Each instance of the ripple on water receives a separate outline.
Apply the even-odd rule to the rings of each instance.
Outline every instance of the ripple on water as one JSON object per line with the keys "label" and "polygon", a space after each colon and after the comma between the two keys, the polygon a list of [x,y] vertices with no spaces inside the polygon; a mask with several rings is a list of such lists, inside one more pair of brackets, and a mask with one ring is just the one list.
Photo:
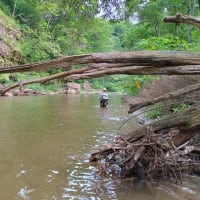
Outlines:
{"label": "ripple on water", "polygon": [[127,117],[121,116],[108,116],[104,118],[111,121],[115,121],[119,122],[120,121],[127,120]]}
{"label": "ripple on water", "polygon": [[103,200],[104,199],[108,199],[117,200],[115,190],[115,185],[110,177],[103,177],[99,176],[97,168],[89,163],[88,162],[88,155],[90,154],[86,154],[84,158],[80,159],[80,157],[74,156],[70,156],[70,158],[74,160],[75,158],[77,159],[75,164],[73,168],[70,172],[67,178],[66,183],[66,187],[64,187],[63,192],[62,198],[65,199],[88,199],[95,199],[95,200],[99,199]]}
{"label": "ripple on water", "polygon": [[29,189],[26,187],[23,188],[22,187],[18,193],[17,193],[19,197],[20,197],[25,200],[30,200],[30,198],[28,194],[29,194],[35,191],[34,189]]}
{"label": "ripple on water", "polygon": [[[138,181],[134,179],[126,180],[122,180],[109,176],[103,177],[98,174],[98,169],[94,166],[88,163],[88,158],[89,154],[85,154],[85,157],[75,156],[69,156],[74,162],[74,167],[70,170],[66,181],[66,185],[63,190],[62,198],[68,200],[72,199],[73,200],[86,200],[90,199],[111,200],[127,199],[144,200],[148,199],[149,200],[166,200],[170,199],[175,200],[197,200],[199,195],[200,194],[196,192],[198,183],[200,183],[200,178],[199,180],[195,179],[197,177],[183,179],[186,180],[181,184],[176,184],[163,182],[163,183],[152,182]],[[101,133],[98,134],[101,135]]]}

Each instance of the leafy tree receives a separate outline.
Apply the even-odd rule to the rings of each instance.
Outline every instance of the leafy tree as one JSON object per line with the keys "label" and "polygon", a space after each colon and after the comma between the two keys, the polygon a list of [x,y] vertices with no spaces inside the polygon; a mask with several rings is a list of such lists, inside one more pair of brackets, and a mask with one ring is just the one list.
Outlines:
{"label": "leafy tree", "polygon": [[112,26],[106,21],[101,19],[95,18],[92,22],[92,26],[89,26],[87,30],[83,32],[83,35],[85,39],[84,46],[85,44],[85,50],[86,48],[88,52],[106,52],[111,51],[113,50],[114,42],[112,36]]}
{"label": "leafy tree", "polygon": [[125,3],[126,3],[127,11],[127,16],[133,16],[134,13],[138,14],[137,15],[137,21],[139,25],[143,26],[143,23],[145,23],[146,29],[148,32],[147,28],[148,29],[154,30],[154,36],[162,36],[170,33],[180,37],[187,40],[188,41],[190,40],[191,34],[194,29],[195,28],[193,28],[189,26],[184,26],[179,27],[172,25],[171,24],[167,25],[162,22],[163,17],[167,15],[173,15],[178,12],[182,12],[187,14],[194,15],[198,16],[199,12],[199,1],[195,0],[188,1],[186,0],[164,0],[166,1],[158,0],[148,0],[150,1],[142,0],[126,0]]}
{"label": "leafy tree", "polygon": [[[148,50],[189,50],[198,51],[200,48],[200,43],[199,38],[200,32],[191,26],[185,25],[178,26],[170,24],[164,24],[162,20],[165,15],[173,15],[177,12],[181,12],[192,15],[199,16],[199,7],[200,1],[196,0],[147,0],[76,0],[53,0],[49,1],[45,0],[1,0],[0,4],[0,8],[15,18],[19,23],[23,34],[23,38],[19,47],[17,47],[22,54],[22,61],[26,63],[52,59],[64,55],[81,54],[93,52],[101,52],[117,50],[119,51],[147,49]],[[91,80],[93,84],[100,88],[104,85],[113,91],[117,90],[121,91],[125,88],[132,93],[140,89],[146,77],[110,76],[99,79]],[[55,73],[55,71],[48,71],[47,74]]]}
{"label": "leafy tree", "polygon": [[131,22],[127,21],[123,21],[121,22],[117,22],[111,23],[113,31],[112,34],[114,42],[114,44],[113,49],[115,50],[122,51],[126,50],[124,43],[128,34],[131,32],[133,25],[132,26]]}

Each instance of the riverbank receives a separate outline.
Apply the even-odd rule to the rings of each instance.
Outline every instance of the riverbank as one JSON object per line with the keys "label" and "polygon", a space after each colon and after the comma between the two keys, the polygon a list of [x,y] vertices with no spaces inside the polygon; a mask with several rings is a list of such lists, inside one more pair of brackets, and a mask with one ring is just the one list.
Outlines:
{"label": "riverbank", "polygon": [[24,89],[20,88],[22,89],[18,88],[20,89],[15,89],[11,90],[8,92],[6,92],[4,96],[14,97],[19,96],[32,96],[45,95],[49,95],[66,94],[99,94],[100,92],[100,90],[91,89],[89,90],[81,90],[77,92],[71,92],[71,93],[66,89],[61,89],[57,91],[53,92],[54,91],[42,92],[41,91],[28,88],[22,88]]}

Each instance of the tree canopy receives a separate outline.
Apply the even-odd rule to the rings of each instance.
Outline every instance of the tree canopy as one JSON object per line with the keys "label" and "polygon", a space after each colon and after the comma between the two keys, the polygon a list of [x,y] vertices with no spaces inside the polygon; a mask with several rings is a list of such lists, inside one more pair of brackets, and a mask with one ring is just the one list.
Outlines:
{"label": "tree canopy", "polygon": [[[2,0],[0,3],[1,10],[13,19],[16,23],[21,33],[21,39],[18,39],[18,44],[14,48],[14,52],[17,52],[19,64],[46,61],[65,56],[105,52],[122,51],[149,50],[167,50],[190,51],[200,51],[200,33],[199,29],[192,26],[184,25],[178,26],[179,23],[170,24],[162,23],[165,16],[173,16],[178,12],[193,16],[199,16],[199,1],[195,0],[188,1],[174,0],[168,0],[164,1],[160,0],[110,0],[112,1],[104,0],[99,1],[95,0],[84,1],[64,0],[54,0],[50,1],[36,0]],[[50,69],[44,72],[32,73],[26,76],[35,78],[54,74],[63,71]],[[11,59],[10,64],[4,62],[5,58],[1,56],[1,67],[16,65]],[[134,77],[125,77],[125,81],[130,80],[131,84],[127,83],[132,87],[135,83]],[[9,78],[4,75],[0,75],[0,82],[9,81]],[[9,46],[8,40],[4,38],[4,42]],[[18,80],[25,79],[20,74]],[[109,85],[114,82],[109,81]],[[71,66],[75,68],[80,66]],[[91,81],[97,82],[95,79]],[[140,82],[143,82],[141,77]]]}

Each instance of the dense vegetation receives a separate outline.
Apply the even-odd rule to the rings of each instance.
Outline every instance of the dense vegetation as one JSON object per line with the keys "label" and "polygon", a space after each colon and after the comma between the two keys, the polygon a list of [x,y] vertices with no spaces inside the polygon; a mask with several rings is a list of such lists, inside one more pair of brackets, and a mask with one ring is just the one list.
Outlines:
{"label": "dense vegetation", "polygon": [[[94,52],[129,51],[134,50],[173,50],[196,51],[200,51],[200,31],[194,27],[186,25],[177,26],[163,23],[163,17],[169,15],[173,15],[177,12],[182,12],[189,15],[199,16],[199,1],[195,0],[148,0],[128,0],[124,1],[116,0],[103,0],[98,4],[97,0],[82,1],[78,0],[53,0],[49,1],[41,0],[1,0],[0,4],[1,16],[6,15],[10,22],[16,24],[16,29],[20,31],[21,36],[14,48],[18,56],[18,60],[11,60],[10,65],[18,63],[28,63],[53,59],[57,57],[66,55],[83,54]],[[96,88],[108,87],[109,91],[127,92],[132,93],[137,92],[141,87],[145,83],[152,77],[144,76],[131,76],[119,75],[90,80],[93,87]],[[9,82],[23,79],[28,79],[41,76],[44,76],[58,72],[58,70],[50,70],[40,73],[30,73],[23,75],[16,74],[11,81],[8,75],[0,75],[0,82],[9,84]],[[50,90],[55,90],[62,86],[62,80],[48,83],[45,87]],[[41,89],[41,86],[36,85],[32,85],[33,88]],[[5,44],[10,42],[6,39]]]}

